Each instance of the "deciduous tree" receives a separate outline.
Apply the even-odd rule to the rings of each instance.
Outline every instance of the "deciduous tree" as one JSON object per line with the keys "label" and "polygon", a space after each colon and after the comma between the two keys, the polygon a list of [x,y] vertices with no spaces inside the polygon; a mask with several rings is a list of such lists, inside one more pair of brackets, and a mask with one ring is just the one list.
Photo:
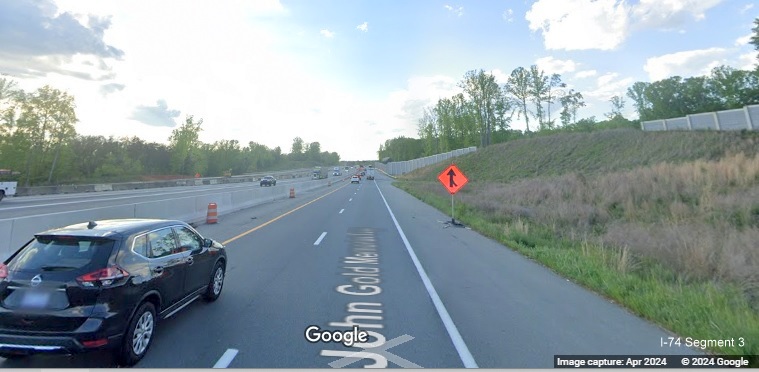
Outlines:
{"label": "deciduous tree", "polygon": [[516,103],[517,111],[517,119],[524,117],[526,124],[526,131],[530,132],[529,119],[530,112],[527,103],[531,96],[531,90],[530,75],[529,71],[522,67],[518,67],[512,71],[506,84],[503,89],[510,98]]}
{"label": "deciduous tree", "polygon": [[482,70],[470,70],[465,74],[464,78],[459,85],[467,96],[474,110],[481,137],[480,145],[484,147],[491,143],[491,137],[497,121],[497,109],[499,105],[504,105],[502,92],[493,75]]}
{"label": "deciduous tree", "polygon": [[183,123],[180,127],[173,130],[169,140],[171,152],[171,168],[173,172],[185,175],[191,175],[197,173],[204,173],[205,169],[205,165],[201,156],[201,143],[199,139],[199,135],[202,130],[203,119],[195,121],[193,115],[188,115]]}

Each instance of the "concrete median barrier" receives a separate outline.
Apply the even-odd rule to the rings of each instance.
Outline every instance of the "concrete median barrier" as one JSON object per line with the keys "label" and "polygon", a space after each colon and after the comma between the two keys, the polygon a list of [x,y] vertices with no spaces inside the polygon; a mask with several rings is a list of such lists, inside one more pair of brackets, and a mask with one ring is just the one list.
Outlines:
{"label": "concrete median barrier", "polygon": [[32,186],[30,187],[18,186],[16,196],[27,196],[55,194],[129,190],[155,188],[182,186],[190,186],[220,184],[248,182],[257,182],[262,177],[266,175],[272,175],[276,178],[281,179],[290,179],[310,177],[312,169],[297,169],[295,170],[239,175],[228,177],[206,177],[197,179],[193,178],[176,179],[149,181],[138,181],[118,183],[44,186]]}
{"label": "concrete median barrier", "polygon": [[94,185],[94,191],[98,192],[105,191],[113,191],[113,186],[110,184],[98,184]]}
{"label": "concrete median barrier", "polygon": [[256,194],[253,190],[239,190],[231,192],[231,201],[232,205],[243,205],[247,203],[251,203],[253,201]]}
{"label": "concrete median barrier", "polygon": [[93,220],[129,218],[151,218],[180,220],[190,223],[201,223],[206,220],[209,203],[216,203],[218,210],[219,222],[223,223],[223,215],[277,200],[289,198],[290,188],[294,188],[297,195],[322,188],[326,189],[331,182],[333,187],[344,180],[334,178],[321,180],[306,180],[269,187],[260,187],[256,185],[247,190],[225,191],[196,196],[96,208],[82,210],[0,220],[0,256],[3,260],[29,240],[37,233],[50,229]]}
{"label": "concrete median barrier", "polygon": [[181,198],[157,201],[138,203],[134,204],[134,218],[176,219],[183,220],[191,220],[198,217],[195,197]]}
{"label": "concrete median barrier", "polygon": [[[36,216],[24,217],[13,219],[0,220],[0,235],[6,238],[0,240],[0,250],[3,260],[22,245],[32,238],[34,234],[50,229],[93,220],[128,218],[133,218],[135,215],[135,207],[133,204],[89,209],[70,212],[65,212]],[[8,231],[8,224],[10,221],[10,231]]]}
{"label": "concrete median barrier", "polygon": [[3,260],[8,257],[21,245],[12,241],[14,220],[10,219],[6,220],[0,220],[0,236],[7,237],[0,242],[0,256]]}

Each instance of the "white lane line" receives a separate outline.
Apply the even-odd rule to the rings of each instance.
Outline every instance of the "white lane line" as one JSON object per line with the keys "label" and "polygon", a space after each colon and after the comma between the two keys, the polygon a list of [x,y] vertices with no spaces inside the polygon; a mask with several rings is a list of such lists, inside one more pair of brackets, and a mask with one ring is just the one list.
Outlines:
{"label": "white lane line", "polygon": [[352,197],[351,199],[350,197],[349,202],[352,201]]}
{"label": "white lane line", "polygon": [[323,239],[327,234],[327,232],[323,232],[319,237],[314,243],[314,246],[316,246],[320,244]]}
{"label": "white lane line", "polygon": [[378,190],[409,254],[441,319],[454,345],[465,368],[479,368],[448,312],[438,295],[434,287],[422,266],[408,240],[393,213],[378,185],[375,183]]}
{"label": "white lane line", "polygon": [[239,351],[236,349],[227,349],[225,352],[212,368],[227,368]]}
{"label": "white lane line", "polygon": [[339,214],[342,214],[344,211],[344,209],[341,209],[339,212]]}

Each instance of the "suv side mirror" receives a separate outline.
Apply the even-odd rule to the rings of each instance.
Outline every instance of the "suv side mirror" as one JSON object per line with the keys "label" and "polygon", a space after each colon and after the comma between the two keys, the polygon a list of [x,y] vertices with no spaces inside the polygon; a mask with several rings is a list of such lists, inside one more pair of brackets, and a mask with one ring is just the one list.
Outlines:
{"label": "suv side mirror", "polygon": [[212,239],[206,238],[204,240],[204,245],[205,247],[220,248],[224,248],[224,245]]}

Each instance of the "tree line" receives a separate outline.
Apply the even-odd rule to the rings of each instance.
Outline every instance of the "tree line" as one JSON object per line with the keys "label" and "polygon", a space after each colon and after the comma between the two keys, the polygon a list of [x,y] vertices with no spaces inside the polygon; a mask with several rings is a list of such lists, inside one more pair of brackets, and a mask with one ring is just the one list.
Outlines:
{"label": "tree line", "polygon": [[[463,91],[451,97],[439,99],[435,105],[424,109],[417,127],[418,138],[399,137],[388,140],[381,144],[378,153],[379,159],[403,161],[472,146],[484,146],[524,137],[566,131],[589,130],[623,126],[638,128],[640,121],[681,117],[692,114],[740,108],[744,106],[759,103],[759,70],[741,70],[728,66],[715,67],[709,75],[684,78],[675,76],[653,82],[636,82],[626,90],[626,95],[639,115],[636,121],[627,120],[623,114],[627,101],[623,96],[614,96],[609,99],[610,109],[600,121],[593,117],[577,120],[578,109],[586,105],[582,93],[566,87],[558,74],[547,75],[533,64],[529,69],[520,67],[512,71],[506,84],[499,86],[493,74],[480,70],[468,71],[458,85]],[[526,131],[511,130],[510,125],[514,118],[523,119],[526,124]]]}
{"label": "tree line", "polygon": [[[472,146],[483,146],[529,136],[549,134],[558,131],[584,131],[620,127],[639,127],[640,121],[674,118],[692,114],[732,109],[759,103],[759,62],[753,70],[742,70],[723,65],[712,69],[710,75],[684,78],[675,76],[653,82],[636,82],[625,91],[638,115],[638,121],[627,120],[623,115],[626,102],[623,96],[613,96],[609,101],[611,109],[600,122],[593,117],[577,120],[577,111],[586,105],[582,93],[568,88],[559,74],[547,74],[534,65],[528,68],[518,67],[512,71],[503,85],[497,83],[494,75],[481,70],[469,70],[458,84],[463,92],[451,97],[439,99],[434,106],[425,108],[417,127],[418,139],[403,136],[387,140],[378,150],[378,158],[382,161],[403,161]],[[755,18],[749,43],[759,52],[759,18]],[[525,121],[525,132],[509,129],[514,116]]]}
{"label": "tree line", "polygon": [[75,100],[72,95],[49,86],[42,87],[33,92],[23,92],[12,79],[0,78],[0,166],[6,178],[19,181],[24,186],[137,180],[147,176],[192,176],[198,174],[205,176],[220,176],[224,175],[338,164],[340,160],[338,153],[322,151],[319,141],[308,143],[299,137],[294,138],[290,153],[285,154],[280,147],[271,148],[252,141],[244,144],[237,140],[223,140],[205,144],[198,139],[204,122],[189,114],[183,123],[173,130],[167,144],[148,142],[135,136],[120,138],[77,134],[76,127]]}
{"label": "tree line", "polygon": [[691,114],[741,108],[747,105],[759,103],[759,70],[750,71],[737,69],[727,66],[720,66],[713,69],[709,76],[697,76],[685,78],[674,76],[654,82],[637,82],[627,89],[627,95],[632,101],[641,121],[682,117]]}
{"label": "tree line", "polygon": [[[563,82],[560,74],[547,74],[535,64],[528,68],[518,67],[511,72],[505,84],[499,85],[494,75],[483,70],[469,70],[458,84],[462,92],[451,97],[439,99],[434,106],[425,108],[417,127],[418,139],[403,137],[394,138],[381,145],[378,154],[380,159],[402,161],[472,146],[482,147],[536,133],[553,131],[559,128],[568,128],[591,121],[595,122],[595,118],[577,121],[577,111],[585,105],[583,95]],[[526,132],[509,129],[515,115],[517,120],[522,119],[526,122]],[[615,96],[612,101],[619,112],[625,101]],[[608,115],[610,120],[618,115]]]}

